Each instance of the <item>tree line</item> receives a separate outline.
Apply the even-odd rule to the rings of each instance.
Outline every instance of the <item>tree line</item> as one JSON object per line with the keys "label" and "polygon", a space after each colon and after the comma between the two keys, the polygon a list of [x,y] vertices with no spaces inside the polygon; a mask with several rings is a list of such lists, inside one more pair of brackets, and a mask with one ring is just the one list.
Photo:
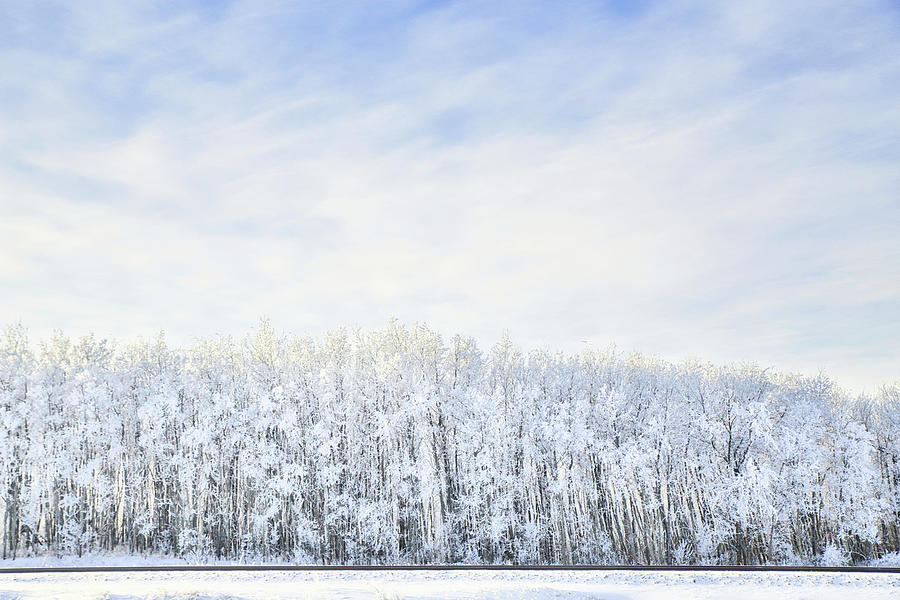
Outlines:
{"label": "tree line", "polygon": [[123,346],[89,336],[74,341],[58,332],[33,349],[21,324],[8,328],[0,341],[0,529],[3,557],[119,551],[181,556],[330,563],[529,563],[744,564],[816,562],[826,553],[856,563],[900,550],[900,386],[886,387],[874,395],[850,396],[825,377],[780,373],[750,365],[717,366],[699,362],[671,363],[642,355],[589,351],[573,355],[538,350],[525,353],[506,338],[485,352],[461,335],[447,340],[425,326],[390,325],[373,332],[337,330],[318,339],[280,335],[265,321],[246,338],[216,337],[183,349],[169,348],[163,335]]}

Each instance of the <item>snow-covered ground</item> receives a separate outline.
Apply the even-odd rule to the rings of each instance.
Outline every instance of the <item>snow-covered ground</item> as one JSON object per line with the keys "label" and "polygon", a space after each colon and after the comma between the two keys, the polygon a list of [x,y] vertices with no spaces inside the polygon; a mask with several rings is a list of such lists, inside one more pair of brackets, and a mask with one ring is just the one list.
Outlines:
{"label": "snow-covered ground", "polygon": [[648,572],[607,571],[603,572],[529,572],[495,571],[414,572],[392,571],[388,572],[237,572],[70,574],[0,574],[0,599],[119,600],[178,600],[395,599],[424,599],[453,598],[477,599],[550,598],[571,600],[594,599],[622,600],[675,599],[797,599],[824,600],[852,598],[863,600],[895,599],[900,597],[900,574]]}

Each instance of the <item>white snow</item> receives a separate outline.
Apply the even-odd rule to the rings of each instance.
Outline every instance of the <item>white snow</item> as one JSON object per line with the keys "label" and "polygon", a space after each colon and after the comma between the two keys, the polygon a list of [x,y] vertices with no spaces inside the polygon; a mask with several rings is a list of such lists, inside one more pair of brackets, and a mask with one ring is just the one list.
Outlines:
{"label": "white snow", "polygon": [[652,572],[609,571],[572,573],[493,571],[417,572],[390,571],[386,572],[282,572],[55,574],[0,575],[0,599],[73,600],[77,599],[132,600],[200,600],[375,599],[480,598],[489,599],[533,598],[633,600],[680,599],[798,599],[823,600],[851,598],[874,600],[900,598],[900,575],[886,574],[774,573]]}

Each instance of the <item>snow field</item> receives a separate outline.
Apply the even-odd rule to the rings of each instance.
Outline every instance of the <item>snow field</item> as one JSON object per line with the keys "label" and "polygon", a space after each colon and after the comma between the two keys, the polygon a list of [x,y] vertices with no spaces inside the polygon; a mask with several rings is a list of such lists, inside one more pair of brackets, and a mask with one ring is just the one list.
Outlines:
{"label": "snow field", "polygon": [[847,598],[874,600],[900,598],[900,575],[886,574],[658,572],[519,572],[505,571],[413,572],[388,571],[382,572],[117,573],[0,575],[0,600],[101,600],[284,600],[293,599],[394,600],[431,599],[540,599],[548,598],[572,600],[593,599],[619,600],[696,599],[788,599],[835,600]]}

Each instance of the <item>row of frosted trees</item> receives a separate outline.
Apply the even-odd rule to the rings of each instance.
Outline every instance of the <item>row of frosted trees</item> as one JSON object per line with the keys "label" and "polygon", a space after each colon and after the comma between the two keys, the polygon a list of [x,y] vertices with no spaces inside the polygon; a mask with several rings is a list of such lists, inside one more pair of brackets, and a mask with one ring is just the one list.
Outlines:
{"label": "row of frosted trees", "polygon": [[507,340],[484,352],[470,339],[445,340],[425,327],[392,324],[372,333],[333,332],[318,340],[278,336],[266,322],[244,340],[217,337],[181,351],[167,347],[163,337],[121,347],[89,337],[73,342],[58,333],[33,352],[20,325],[8,329],[0,344],[0,501],[3,557],[30,554],[66,555],[121,550],[201,557],[336,563],[747,563],[816,561],[826,549],[853,562],[900,550],[900,387],[885,388],[875,397],[848,398],[826,378],[778,374],[751,366],[718,367],[700,363],[673,364],[640,356],[603,352],[572,356],[538,351],[525,355]]}

